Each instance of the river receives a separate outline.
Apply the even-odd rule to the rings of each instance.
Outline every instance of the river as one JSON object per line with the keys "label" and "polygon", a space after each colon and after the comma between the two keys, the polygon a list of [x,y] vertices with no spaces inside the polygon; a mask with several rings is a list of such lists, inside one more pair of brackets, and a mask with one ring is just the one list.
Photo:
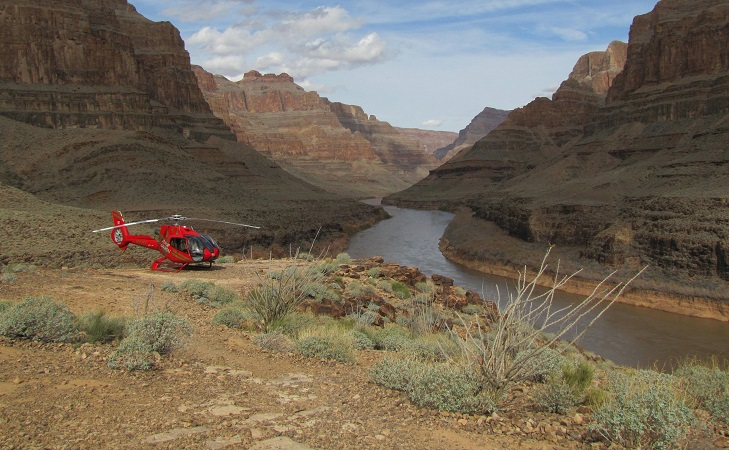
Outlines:
{"label": "river", "polygon": [[[596,322],[578,342],[584,348],[618,364],[636,367],[663,367],[672,361],[682,357],[715,355],[729,359],[729,324],[715,320],[695,318],[651,309],[616,303]],[[392,218],[382,221],[352,237],[348,252],[354,258],[380,256],[387,261],[407,266],[418,267],[425,275],[440,274],[453,278],[457,285],[479,292],[485,299],[496,299],[496,285],[503,294],[508,286],[513,290],[515,282],[509,279],[484,274],[454,263],[444,257],[438,247],[438,242],[453,214],[437,211],[423,211],[384,206]],[[557,296],[555,303],[563,305],[579,300],[578,296],[565,293]]]}

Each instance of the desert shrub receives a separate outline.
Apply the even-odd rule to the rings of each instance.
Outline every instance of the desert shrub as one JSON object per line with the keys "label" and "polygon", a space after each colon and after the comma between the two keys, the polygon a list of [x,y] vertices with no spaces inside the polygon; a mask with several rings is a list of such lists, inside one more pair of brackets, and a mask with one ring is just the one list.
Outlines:
{"label": "desert shrub", "polygon": [[361,330],[353,330],[352,334],[353,338],[353,344],[355,349],[360,350],[374,350],[376,347],[374,340],[366,333]]}
{"label": "desert shrub", "polygon": [[327,359],[344,363],[348,363],[352,364],[356,362],[352,351],[353,345],[342,339],[332,335],[317,335],[313,334],[311,335],[302,337],[298,339],[294,345],[297,352],[305,356],[312,358],[316,358]]}
{"label": "desert shrub", "polygon": [[189,279],[180,284],[180,289],[188,292],[195,299],[206,296],[208,291],[212,286],[212,284],[208,282],[193,279]]}
{"label": "desert shrub", "polygon": [[240,329],[244,328],[244,323],[249,320],[248,314],[240,308],[232,307],[226,307],[217,312],[213,318],[211,323],[218,325],[223,325],[229,328],[236,329]]}
{"label": "desert shrub", "polygon": [[373,336],[377,349],[395,351],[403,350],[412,341],[412,337],[408,331],[400,325],[394,324],[388,324],[376,332]]}
{"label": "desert shrub", "polygon": [[372,278],[377,278],[380,276],[382,268],[378,266],[376,266],[370,268],[366,271],[367,275]]}
{"label": "desert shrub", "polygon": [[[535,288],[545,274],[549,252],[547,252],[537,273],[531,281],[526,280],[526,271],[520,272],[516,289],[503,303],[498,318],[487,329],[478,321],[467,322],[461,318],[459,333],[452,332],[453,339],[459,344],[462,356],[483,378],[490,391],[495,393],[495,397],[501,399],[509,398],[504,394],[522,383],[539,375],[545,365],[555,364],[561,357],[560,352],[550,353],[550,347],[558,342],[569,332],[573,337],[570,344],[579,339],[619,296],[632,279],[625,283],[618,283],[610,289],[604,286],[609,276],[600,282],[591,293],[581,301],[564,308],[556,308],[553,304],[554,294],[567,283],[575,274],[564,276],[554,275],[552,287],[541,293]],[[548,330],[552,331],[551,337],[546,339],[544,333]],[[587,324],[577,331],[578,325],[584,320]]]}
{"label": "desert shrub", "polygon": [[286,316],[273,322],[269,328],[270,332],[277,332],[285,335],[295,340],[306,329],[314,327],[317,323],[316,317],[308,313],[302,313],[294,312]]}
{"label": "desert shrub", "polygon": [[164,282],[163,282],[160,288],[162,291],[166,292],[170,292],[174,293],[179,292],[179,289],[175,283],[170,281],[166,281]]}
{"label": "desert shrub", "polygon": [[340,265],[346,264],[350,264],[352,261],[352,259],[349,254],[348,254],[344,252],[340,253],[336,256],[335,261]]}
{"label": "desert shrub", "polygon": [[305,286],[315,283],[319,283],[323,277],[322,272],[309,270],[295,258],[289,266],[274,277],[258,277],[259,285],[249,291],[247,297],[247,306],[252,316],[264,332],[269,332],[273,324],[290,314],[309,296],[304,290]]}
{"label": "desert shrub", "polygon": [[217,263],[224,264],[229,264],[234,263],[236,262],[234,256],[230,255],[220,256],[216,261]]}
{"label": "desert shrub", "polygon": [[376,287],[379,289],[387,293],[393,293],[393,291],[392,282],[384,279],[377,280]]}
{"label": "desert shrub", "polygon": [[56,303],[48,297],[41,298],[28,298],[7,308],[0,317],[0,334],[7,337],[27,339],[44,342],[70,342],[75,340],[80,336],[76,317],[65,305]]}
{"label": "desert shrub", "polygon": [[493,410],[494,406],[489,397],[482,393],[483,388],[480,378],[477,373],[463,367],[445,364],[425,365],[409,382],[406,389],[407,395],[413,403],[419,406],[452,412],[465,413],[479,413],[485,410]]}
{"label": "desert shrub", "polygon": [[0,315],[1,315],[14,304],[13,302],[9,301],[0,301]]}
{"label": "desert shrub", "polygon": [[117,369],[123,368],[129,370],[149,370],[155,367],[159,362],[160,358],[158,353],[152,351],[147,343],[141,341],[136,339],[131,339],[127,338],[122,341],[115,351],[110,357],[107,364],[110,368]]}
{"label": "desert shrub", "polygon": [[525,379],[530,381],[539,382],[543,382],[547,381],[551,374],[558,372],[562,366],[566,361],[562,354],[557,350],[547,347],[537,347],[517,353],[514,359],[514,365],[522,365]]}
{"label": "desert shrub", "polygon": [[412,295],[407,285],[403,283],[395,280],[392,284],[392,288],[393,292],[398,298],[403,299],[409,299]]}
{"label": "desert shrub", "polygon": [[13,284],[15,283],[17,279],[17,275],[14,273],[2,273],[2,275],[0,275],[0,283],[3,284]]}
{"label": "desert shrub", "polygon": [[305,284],[302,288],[302,290],[307,296],[311,297],[318,302],[320,302],[324,300],[339,301],[341,300],[337,292],[331,286],[324,283],[318,282],[313,282]]}
{"label": "desert shrub", "polygon": [[421,361],[405,358],[386,357],[381,360],[373,364],[369,372],[374,382],[391,389],[402,391],[406,391],[411,379],[416,378],[420,372],[424,370],[425,364]]}
{"label": "desert shrub", "polygon": [[415,288],[420,292],[428,294],[433,293],[436,291],[436,287],[434,283],[430,280],[427,280],[422,282],[418,282],[415,284]]}
{"label": "desert shrub", "polygon": [[575,406],[579,403],[579,398],[574,390],[561,375],[553,373],[544,385],[543,385],[536,391],[534,400],[536,405],[539,409],[558,414],[563,414],[569,409]]}
{"label": "desert shrub", "polygon": [[710,366],[699,364],[688,364],[680,367],[674,372],[674,375],[681,378],[685,384],[687,393],[696,406],[709,411],[715,420],[729,423],[729,372],[721,369],[715,365]]}
{"label": "desert shrub", "polygon": [[20,273],[22,272],[35,273],[37,269],[35,265],[31,264],[19,263],[14,264],[10,264],[2,268],[2,273]]}
{"label": "desert shrub", "polygon": [[253,343],[262,348],[271,351],[286,353],[290,352],[294,350],[294,343],[289,337],[279,332],[272,332],[256,335],[252,340]]}
{"label": "desert shrub", "polygon": [[365,325],[371,325],[375,323],[379,315],[375,312],[367,309],[364,310],[360,309],[348,314],[348,317],[354,319],[358,324]]}
{"label": "desert shrub", "polygon": [[654,448],[659,449],[680,447],[695,419],[691,411],[678,395],[676,379],[672,376],[644,370],[629,374],[615,371],[608,375],[608,399],[594,413],[591,428],[610,441],[631,448]]}
{"label": "desert shrub", "polygon": [[87,342],[95,342],[106,343],[123,338],[125,331],[126,323],[126,319],[122,317],[108,317],[103,310],[85,314],[79,318],[79,327],[85,334],[85,338]]}
{"label": "desert shrub", "polygon": [[473,304],[469,304],[465,306],[464,306],[461,311],[465,314],[472,315],[480,315],[484,314],[484,308],[479,305]]}
{"label": "desert shrub", "polygon": [[218,307],[220,306],[229,304],[239,300],[237,293],[230,289],[222,286],[214,285],[210,288],[207,294],[208,304]]}
{"label": "desert shrub", "polygon": [[[176,316],[169,312],[162,312],[145,316],[134,320],[129,323],[127,329],[127,339],[138,342],[142,346],[146,346],[150,352],[155,352],[162,355],[170,353],[184,344],[184,339],[191,334],[191,328],[186,319]],[[132,348],[137,348],[136,343]]]}
{"label": "desert shrub", "polygon": [[344,294],[350,297],[355,298],[360,298],[370,296],[376,293],[375,292],[372,286],[362,283],[358,281],[353,281],[345,288]]}
{"label": "desert shrub", "polygon": [[413,298],[408,307],[409,317],[407,324],[410,331],[414,336],[426,335],[434,332],[442,324],[442,318],[437,310],[433,306],[433,294],[418,294]]}
{"label": "desert shrub", "polygon": [[428,334],[417,336],[407,342],[402,351],[411,358],[428,362],[444,362],[450,359],[455,358],[459,350],[456,344],[447,336],[441,333]]}

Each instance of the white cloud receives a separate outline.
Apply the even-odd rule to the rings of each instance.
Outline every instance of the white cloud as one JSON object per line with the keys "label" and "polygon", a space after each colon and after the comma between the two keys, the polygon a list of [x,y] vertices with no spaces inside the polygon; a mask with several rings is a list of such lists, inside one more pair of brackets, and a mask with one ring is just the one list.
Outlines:
{"label": "white cloud", "polygon": [[441,120],[435,119],[432,119],[422,122],[422,126],[429,128],[437,128],[442,126],[443,125],[443,121]]}
{"label": "white cloud", "polygon": [[[206,26],[193,33],[186,41],[193,55],[199,52],[209,58],[200,64],[206,67],[213,63],[218,68],[228,70],[223,74],[242,73],[252,68],[260,71],[286,72],[298,79],[312,76],[328,71],[345,70],[386,60],[392,55],[387,50],[387,43],[376,33],[368,33],[360,37],[354,36],[354,31],[361,27],[361,22],[352,19],[345,9],[337,7],[318,7],[307,12],[265,13],[259,12],[256,16],[222,29]],[[242,66],[249,60],[255,61],[253,67]],[[235,66],[234,61],[240,62],[240,66]]]}

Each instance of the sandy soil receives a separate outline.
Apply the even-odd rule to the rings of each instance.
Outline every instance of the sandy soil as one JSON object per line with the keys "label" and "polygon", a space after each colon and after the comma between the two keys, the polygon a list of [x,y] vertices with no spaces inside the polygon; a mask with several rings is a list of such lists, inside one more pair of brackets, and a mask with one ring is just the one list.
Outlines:
{"label": "sandy soil", "polygon": [[500,416],[464,416],[414,407],[402,393],[379,387],[370,380],[367,369],[386,354],[380,351],[358,351],[356,364],[350,365],[266,351],[251,343],[251,334],[211,324],[216,309],[186,298],[183,294],[162,292],[158,287],[167,280],[179,283],[189,278],[211,281],[240,290],[255,280],[254,271],[269,269],[270,261],[219,265],[212,270],[187,270],[180,273],[164,273],[147,270],[61,270],[43,269],[19,273],[13,284],[0,284],[0,300],[20,300],[27,297],[46,295],[69,306],[77,314],[102,309],[109,315],[132,315],[149,298],[151,307],[167,307],[192,322],[194,331],[186,347],[162,359],[161,367],[148,373],[109,369],[106,360],[114,350],[114,345],[44,344],[0,338],[0,448],[164,448],[337,449],[342,448],[477,449],[521,448],[525,449],[590,448],[603,445],[579,442],[586,429],[580,415],[554,416],[526,411],[505,412]]}

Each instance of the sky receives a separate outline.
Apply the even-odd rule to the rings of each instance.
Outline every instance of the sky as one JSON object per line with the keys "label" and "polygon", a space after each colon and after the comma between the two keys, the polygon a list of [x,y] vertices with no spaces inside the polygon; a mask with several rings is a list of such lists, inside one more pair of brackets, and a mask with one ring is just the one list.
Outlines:
{"label": "sky", "polygon": [[301,87],[337,102],[361,106],[365,112],[398,127],[459,131],[486,107],[513,109],[524,105],[539,96],[549,97],[569,74],[579,57],[591,51],[604,51],[612,40],[628,41],[629,28],[634,17],[652,10],[657,0],[401,0],[336,1],[316,0],[129,0],[143,16],[155,21],[169,21],[179,29],[193,63],[237,82],[250,69],[265,73],[289,73]]}

